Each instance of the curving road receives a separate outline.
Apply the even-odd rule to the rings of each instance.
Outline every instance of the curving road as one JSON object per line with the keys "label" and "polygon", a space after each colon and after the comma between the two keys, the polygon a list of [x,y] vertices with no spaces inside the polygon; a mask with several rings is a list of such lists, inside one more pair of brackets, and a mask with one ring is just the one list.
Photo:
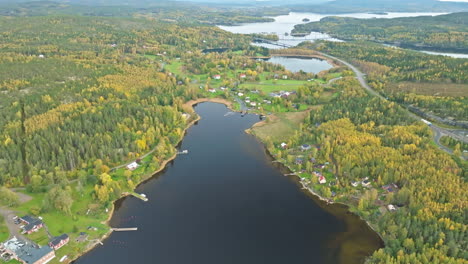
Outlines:
{"label": "curving road", "polygon": [[[451,154],[454,152],[440,143],[440,138],[445,135],[449,136],[455,139],[463,142],[468,143],[468,138],[458,134],[456,131],[465,131],[463,130],[449,130],[433,124],[429,125],[429,126],[433,133],[435,143],[437,144],[439,148],[448,153]],[[364,88],[371,94],[378,97],[383,100],[387,100],[387,99],[371,88],[367,83],[365,79],[365,75],[353,65],[343,60],[327,54],[321,52],[317,52],[321,55],[340,62],[350,68],[356,75],[356,77],[363,88]],[[409,116],[416,120],[420,120],[422,118],[413,113],[408,110],[407,112]]]}

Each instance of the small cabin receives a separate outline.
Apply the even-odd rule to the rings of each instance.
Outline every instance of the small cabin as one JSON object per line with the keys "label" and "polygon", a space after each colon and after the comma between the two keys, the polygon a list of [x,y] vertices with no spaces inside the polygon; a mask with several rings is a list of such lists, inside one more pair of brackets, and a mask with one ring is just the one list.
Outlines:
{"label": "small cabin", "polygon": [[127,169],[132,171],[139,167],[138,163],[134,162],[131,163],[126,166]]}

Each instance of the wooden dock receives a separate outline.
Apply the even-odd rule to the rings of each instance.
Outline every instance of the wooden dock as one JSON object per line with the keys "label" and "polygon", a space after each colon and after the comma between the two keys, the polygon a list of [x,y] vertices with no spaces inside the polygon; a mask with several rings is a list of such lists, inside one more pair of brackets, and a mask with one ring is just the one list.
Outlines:
{"label": "wooden dock", "polygon": [[127,231],[136,231],[139,229],[136,227],[131,227],[127,228],[111,228],[112,231],[120,232]]}
{"label": "wooden dock", "polygon": [[128,193],[130,192],[123,192],[122,194],[123,196],[130,195],[131,195],[146,202],[149,200],[146,196],[147,195],[141,194],[140,194],[132,192]]}

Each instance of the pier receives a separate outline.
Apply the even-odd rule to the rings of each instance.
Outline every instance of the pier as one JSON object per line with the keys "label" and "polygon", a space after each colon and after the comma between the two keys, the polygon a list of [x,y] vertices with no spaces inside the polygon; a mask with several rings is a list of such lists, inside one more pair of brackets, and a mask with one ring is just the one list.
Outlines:
{"label": "pier", "polygon": [[150,200],[147,198],[145,194],[140,194],[133,192],[124,192],[123,191],[122,196],[125,196],[130,195],[135,197],[146,202]]}
{"label": "pier", "polygon": [[127,228],[111,228],[112,231],[120,232],[129,231],[136,231],[139,229],[136,227],[131,227]]}
{"label": "pier", "polygon": [[188,154],[188,150],[181,150],[183,151],[180,151],[176,154]]}

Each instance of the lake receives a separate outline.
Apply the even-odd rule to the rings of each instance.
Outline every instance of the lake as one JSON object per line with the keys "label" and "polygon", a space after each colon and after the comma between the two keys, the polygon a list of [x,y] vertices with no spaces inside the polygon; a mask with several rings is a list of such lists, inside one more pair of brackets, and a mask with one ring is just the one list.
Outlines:
{"label": "lake", "polygon": [[351,214],[344,205],[328,205],[300,188],[297,179],[284,176],[287,172],[282,166],[274,164],[261,143],[243,131],[259,121],[259,116],[249,114],[243,117],[238,113],[226,115],[230,111],[223,104],[203,103],[195,107],[196,112],[203,118],[188,130],[179,148],[189,150],[189,155],[180,155],[168,165],[166,169],[138,187],[136,191],[148,195],[149,201],[145,202],[132,197],[126,197],[116,202],[116,209],[111,220],[111,227],[139,227],[137,232],[114,232],[104,243],[77,260],[78,264],[112,263],[217,264],[255,264],[262,263],[277,264],[292,263],[296,264],[323,263],[363,263],[364,258],[383,245],[378,235],[374,232],[358,216]]}
{"label": "lake", "polygon": [[320,71],[327,70],[334,67],[328,61],[314,58],[296,57],[288,57],[274,56],[267,60],[266,61],[284,66],[288,70],[294,72],[298,72],[301,70],[308,73],[319,73]]}
{"label": "lake", "polygon": [[[222,29],[234,33],[246,34],[259,33],[272,33],[278,35],[280,39],[279,42],[291,45],[297,45],[306,40],[315,40],[322,39],[330,41],[343,41],[338,39],[330,37],[328,34],[317,32],[312,32],[308,35],[303,37],[294,37],[290,35],[286,36],[285,33],[289,34],[296,24],[300,24],[309,23],[302,21],[304,18],[308,18],[311,22],[318,21],[323,18],[329,16],[349,17],[365,19],[376,18],[392,18],[405,17],[432,16],[441,15],[447,13],[430,13],[418,12],[414,13],[402,12],[390,12],[386,15],[381,15],[365,13],[335,14],[326,14],[308,13],[292,12],[287,15],[276,16],[274,22],[260,23],[247,23],[235,26],[217,26]],[[429,54],[449,56],[457,58],[464,58],[468,57],[468,54],[443,53],[437,52],[431,52]],[[273,49],[279,49],[280,47],[274,45],[262,43],[252,43],[255,45]]]}

